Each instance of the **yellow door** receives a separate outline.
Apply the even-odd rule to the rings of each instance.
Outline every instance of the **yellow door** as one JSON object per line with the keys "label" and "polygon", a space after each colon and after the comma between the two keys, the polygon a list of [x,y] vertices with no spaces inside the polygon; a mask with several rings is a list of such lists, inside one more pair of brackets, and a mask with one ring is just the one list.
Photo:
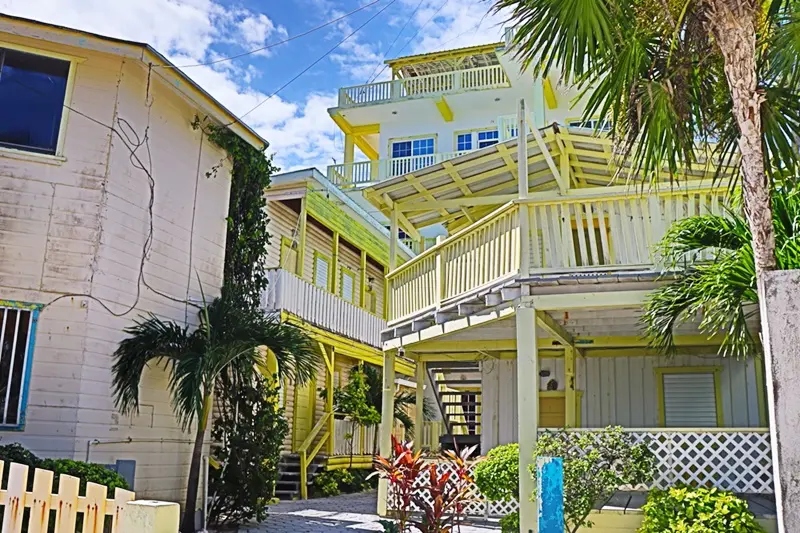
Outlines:
{"label": "yellow door", "polygon": [[295,387],[294,411],[292,428],[293,434],[293,441],[292,450],[296,452],[313,427],[315,402],[315,394],[316,384],[313,380],[303,386],[299,386]]}
{"label": "yellow door", "polygon": [[563,397],[540,397],[540,401],[539,426],[545,428],[562,428],[565,424],[565,398]]}

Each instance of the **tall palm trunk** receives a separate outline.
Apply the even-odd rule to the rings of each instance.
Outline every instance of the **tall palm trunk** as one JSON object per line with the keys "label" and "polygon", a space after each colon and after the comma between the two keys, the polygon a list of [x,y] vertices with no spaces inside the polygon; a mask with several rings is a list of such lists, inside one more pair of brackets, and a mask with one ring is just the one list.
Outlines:
{"label": "tall palm trunk", "polygon": [[769,187],[764,167],[762,136],[761,104],[764,98],[758,89],[756,61],[756,19],[759,8],[756,0],[705,0],[708,7],[707,29],[714,37],[724,59],[724,69],[732,97],[733,113],[740,131],[739,145],[746,215],[752,232],[756,271],[760,272],[776,269],[775,242]]}
{"label": "tall palm trunk", "polygon": [[187,493],[183,516],[180,529],[180,533],[195,533],[196,529],[195,524],[195,514],[198,494],[204,439],[210,415],[211,395],[205,397],[203,412],[198,421],[197,430],[192,454],[189,474],[187,484]]}

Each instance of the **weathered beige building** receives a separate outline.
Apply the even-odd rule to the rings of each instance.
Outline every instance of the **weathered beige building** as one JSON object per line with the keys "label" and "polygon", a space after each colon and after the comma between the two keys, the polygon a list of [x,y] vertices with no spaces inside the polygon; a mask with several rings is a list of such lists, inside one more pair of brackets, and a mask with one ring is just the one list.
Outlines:
{"label": "weathered beige building", "polygon": [[[0,16],[0,295],[0,438],[3,444],[20,442],[41,456],[70,458],[108,464],[121,460],[135,461],[135,488],[137,496],[180,501],[190,460],[191,435],[180,430],[172,414],[163,373],[152,370],[143,383],[141,413],[134,417],[122,417],[114,407],[111,391],[111,357],[127,326],[146,312],[191,325],[196,320],[195,311],[182,300],[200,301],[199,280],[207,296],[217,294],[222,281],[230,175],[225,154],[191,125],[196,116],[230,127],[251,144],[261,147],[263,141],[177,69],[164,67],[166,60],[146,44],[126,42],[22,19]],[[147,173],[136,166],[149,167],[154,185],[152,216],[148,209],[152,194]],[[205,175],[213,166],[222,164],[214,177]]]}

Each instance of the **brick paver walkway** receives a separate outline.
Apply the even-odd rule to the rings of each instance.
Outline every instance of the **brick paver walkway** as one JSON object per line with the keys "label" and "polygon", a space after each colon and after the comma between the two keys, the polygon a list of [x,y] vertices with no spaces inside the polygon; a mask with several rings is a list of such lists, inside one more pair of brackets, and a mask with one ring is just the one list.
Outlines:
{"label": "brick paver walkway", "polygon": [[[376,491],[345,495],[335,497],[283,502],[270,507],[268,519],[262,524],[239,528],[241,533],[353,533],[359,531],[384,531],[378,520],[382,519],[376,514]],[[500,528],[495,525],[487,526],[465,525],[461,527],[461,533],[498,533]]]}

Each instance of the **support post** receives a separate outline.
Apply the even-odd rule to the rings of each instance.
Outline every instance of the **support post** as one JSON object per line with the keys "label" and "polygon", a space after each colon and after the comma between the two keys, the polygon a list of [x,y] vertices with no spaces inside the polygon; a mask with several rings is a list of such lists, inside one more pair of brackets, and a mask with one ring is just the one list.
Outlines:
{"label": "support post", "polygon": [[797,477],[800,472],[800,447],[796,445],[800,438],[800,402],[794,392],[800,389],[800,330],[797,326],[800,321],[800,270],[766,272],[759,275],[759,301],[765,361],[767,394],[770,428],[771,451],[778,531],[782,533],[800,531],[800,482]]}
{"label": "support post", "polygon": [[393,270],[397,267],[397,251],[399,238],[398,209],[394,205],[391,212],[390,221],[389,265],[390,271]]}
{"label": "support post", "polygon": [[176,503],[146,500],[126,502],[124,511],[120,515],[119,533],[178,533],[180,510],[180,506]]}
{"label": "support post", "polygon": [[526,199],[528,195],[527,135],[526,120],[526,114],[525,99],[520,99],[518,107],[517,116],[518,145],[517,149],[518,157],[518,190],[520,199]]}
{"label": "support post", "polygon": [[[326,369],[326,404],[325,413],[333,413],[334,387],[335,351],[335,347],[331,346],[326,349],[327,354]],[[335,432],[334,416],[330,416],[327,423],[328,441],[326,445],[327,456],[332,456],[334,452],[335,437],[334,430]]]}
{"label": "support post", "polygon": [[359,295],[359,303],[361,307],[366,309],[366,298],[367,276],[367,252],[364,250],[361,251],[360,260]]}
{"label": "support post", "polygon": [[329,289],[333,295],[338,295],[339,289],[339,248],[340,234],[334,231],[333,235],[331,263],[332,273],[330,281]]}
{"label": "support post", "polygon": [[538,457],[536,470],[537,486],[537,500],[539,509],[538,520],[539,533],[564,533],[564,498],[563,475],[563,459],[556,457]]}
{"label": "support post", "polygon": [[424,394],[426,367],[426,362],[417,360],[415,370],[416,389],[415,404],[415,440],[416,445],[415,450],[422,450],[422,440],[424,428]]}
{"label": "support post", "polygon": [[345,134],[344,143],[344,166],[346,182],[348,185],[352,185],[353,181],[354,144],[354,134]]}
{"label": "support post", "polygon": [[530,501],[535,488],[530,469],[536,467],[534,452],[538,436],[539,402],[539,386],[536,329],[536,313],[531,303],[518,303],[516,311],[517,367],[517,391],[519,450],[520,448],[519,477],[520,533],[536,533],[538,529],[537,521],[538,513],[536,501]]}
{"label": "support post", "polygon": [[576,410],[575,366],[575,355],[576,351],[573,346],[567,346],[564,348],[565,352],[565,425],[568,427],[576,427],[577,423]]}
{"label": "support post", "polygon": [[[392,451],[392,444],[391,439],[394,420],[394,396],[395,392],[394,388],[395,374],[395,352],[391,350],[384,352],[382,399],[382,408],[380,428],[380,456],[387,458],[391,457]],[[387,513],[388,481],[384,479],[380,479],[378,487],[378,514],[385,517]]]}
{"label": "support post", "polygon": [[301,206],[298,224],[298,250],[297,269],[296,273],[298,277],[303,278],[304,272],[307,224],[307,201],[305,195],[301,200]]}

